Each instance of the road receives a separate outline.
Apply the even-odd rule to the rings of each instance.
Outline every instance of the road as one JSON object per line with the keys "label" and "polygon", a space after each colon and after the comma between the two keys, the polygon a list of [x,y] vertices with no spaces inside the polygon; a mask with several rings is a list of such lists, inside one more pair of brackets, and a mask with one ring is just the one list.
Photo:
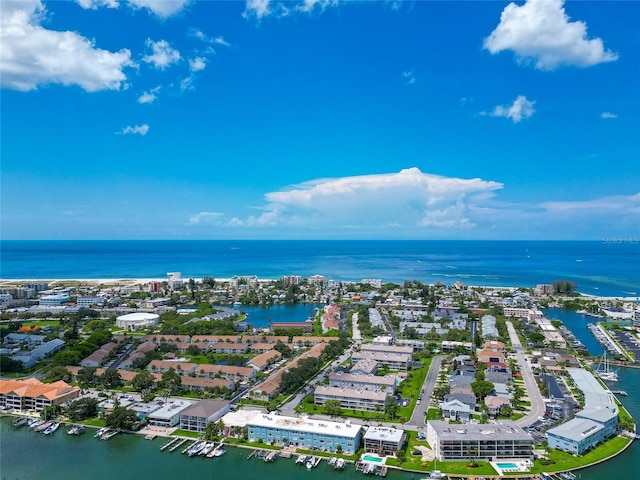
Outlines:
{"label": "road", "polygon": [[538,418],[544,415],[546,411],[546,407],[534,376],[529,362],[528,362],[518,336],[512,323],[507,321],[506,323],[512,346],[514,352],[525,384],[526,389],[531,405],[531,410],[527,415],[515,421],[518,426],[523,427],[536,422]]}
{"label": "road", "polygon": [[438,376],[442,360],[446,357],[442,356],[437,356],[433,358],[423,385],[422,401],[420,405],[416,405],[411,418],[405,425],[412,425],[417,427],[421,427],[425,425],[425,415],[429,407],[430,401]]}

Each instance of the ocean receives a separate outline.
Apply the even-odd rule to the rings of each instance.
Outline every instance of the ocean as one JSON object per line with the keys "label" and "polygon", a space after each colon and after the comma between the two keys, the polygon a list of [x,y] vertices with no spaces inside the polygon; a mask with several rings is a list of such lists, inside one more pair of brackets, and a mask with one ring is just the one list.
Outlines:
{"label": "ocean", "polygon": [[581,293],[604,296],[640,296],[640,245],[632,242],[582,241],[276,241],[247,240],[151,241],[17,241],[2,240],[0,244],[0,279],[144,278],[165,278],[167,272],[181,272],[184,278],[200,278],[206,276],[225,278],[254,275],[266,279],[277,279],[284,275],[299,275],[303,277],[319,274],[338,281],[357,281],[367,278],[381,279],[385,282],[401,283],[405,280],[418,280],[429,285],[439,281],[449,285],[459,281],[469,285],[529,287],[563,278],[575,282]]}

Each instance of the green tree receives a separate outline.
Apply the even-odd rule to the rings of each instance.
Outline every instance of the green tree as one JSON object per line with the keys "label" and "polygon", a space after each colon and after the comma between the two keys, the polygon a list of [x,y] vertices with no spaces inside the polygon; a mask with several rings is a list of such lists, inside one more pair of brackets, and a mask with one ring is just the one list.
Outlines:
{"label": "green tree", "polygon": [[46,382],[55,382],[61,380],[67,382],[71,380],[71,375],[67,368],[63,366],[54,366],[49,369],[45,375],[44,380]]}
{"label": "green tree", "polygon": [[22,362],[10,358],[10,357],[1,354],[0,359],[0,372],[6,373],[11,372],[23,372],[23,366]]}
{"label": "green tree", "polygon": [[162,377],[161,384],[162,387],[171,391],[176,390],[180,387],[181,383],[181,378],[179,374],[172,368],[162,373]]}
{"label": "green tree", "polygon": [[485,380],[478,380],[471,383],[471,387],[474,394],[475,394],[479,401],[481,401],[494,389],[494,385],[490,382]]}
{"label": "green tree", "polygon": [[201,354],[201,350],[197,345],[193,344],[192,344],[186,349],[186,353],[191,356],[196,356]]}
{"label": "green tree", "polygon": [[391,396],[387,398],[385,405],[385,412],[391,419],[395,419],[397,414],[398,406],[395,400],[395,399],[396,398]]}
{"label": "green tree", "polygon": [[113,409],[112,413],[106,416],[105,421],[105,426],[116,429],[123,430],[132,430],[139,420],[136,413],[121,406],[118,406]]}
{"label": "green tree", "polygon": [[105,387],[110,389],[119,387],[123,385],[123,382],[118,371],[113,368],[107,368],[103,374],[99,377],[100,381]]}
{"label": "green tree", "polygon": [[324,413],[332,417],[339,417],[342,413],[341,402],[338,400],[326,400],[324,404]]}
{"label": "green tree", "polygon": [[94,387],[98,383],[98,379],[96,375],[96,367],[87,367],[79,370],[76,376],[76,379],[81,388],[89,388]]}
{"label": "green tree", "polygon": [[131,381],[131,385],[134,389],[138,391],[142,391],[147,389],[151,389],[155,384],[155,378],[150,372],[146,370],[141,370]]}
{"label": "green tree", "polygon": [[70,403],[67,409],[67,416],[73,421],[77,421],[95,417],[98,412],[98,401],[93,398],[81,398]]}

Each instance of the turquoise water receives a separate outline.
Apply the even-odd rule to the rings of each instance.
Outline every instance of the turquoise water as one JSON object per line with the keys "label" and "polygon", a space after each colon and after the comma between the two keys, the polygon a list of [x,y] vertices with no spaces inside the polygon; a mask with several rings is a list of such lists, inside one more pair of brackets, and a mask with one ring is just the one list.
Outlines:
{"label": "turquoise water", "polygon": [[294,305],[273,305],[268,308],[244,306],[236,307],[248,315],[246,322],[251,324],[256,328],[266,327],[270,321],[275,322],[304,322],[311,316],[315,316],[316,308],[322,308],[323,304],[298,304]]}
{"label": "turquoise water", "polygon": [[573,280],[581,292],[596,295],[640,295],[640,265],[637,260],[640,246],[632,243],[613,244],[595,241],[416,241],[391,240],[369,241],[46,241],[2,241],[0,245],[0,278],[164,278],[167,272],[181,271],[184,278],[210,276],[217,278],[251,275],[275,279],[285,275],[299,275],[305,277],[319,273],[335,280],[360,280],[364,278],[380,278],[387,282],[401,282],[414,279],[429,284],[439,281],[450,285],[459,280],[466,284],[477,285],[534,287],[537,283],[550,283],[558,279]]}
{"label": "turquoise water", "polygon": [[496,463],[497,466],[501,469],[518,469],[518,467],[516,464],[512,463]]}
{"label": "turquoise water", "polygon": [[370,461],[368,462],[382,463],[383,459],[379,457],[367,455],[366,454],[363,458],[363,460]]}

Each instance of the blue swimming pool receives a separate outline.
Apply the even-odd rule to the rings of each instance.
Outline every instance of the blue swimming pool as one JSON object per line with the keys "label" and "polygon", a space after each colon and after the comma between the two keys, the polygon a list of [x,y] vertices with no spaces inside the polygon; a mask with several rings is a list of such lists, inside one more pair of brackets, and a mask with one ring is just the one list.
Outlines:
{"label": "blue swimming pool", "polygon": [[369,462],[382,463],[383,459],[379,457],[367,455],[365,455],[362,459]]}
{"label": "blue swimming pool", "polygon": [[496,466],[503,470],[512,470],[519,469],[518,465],[514,463],[496,463]]}

